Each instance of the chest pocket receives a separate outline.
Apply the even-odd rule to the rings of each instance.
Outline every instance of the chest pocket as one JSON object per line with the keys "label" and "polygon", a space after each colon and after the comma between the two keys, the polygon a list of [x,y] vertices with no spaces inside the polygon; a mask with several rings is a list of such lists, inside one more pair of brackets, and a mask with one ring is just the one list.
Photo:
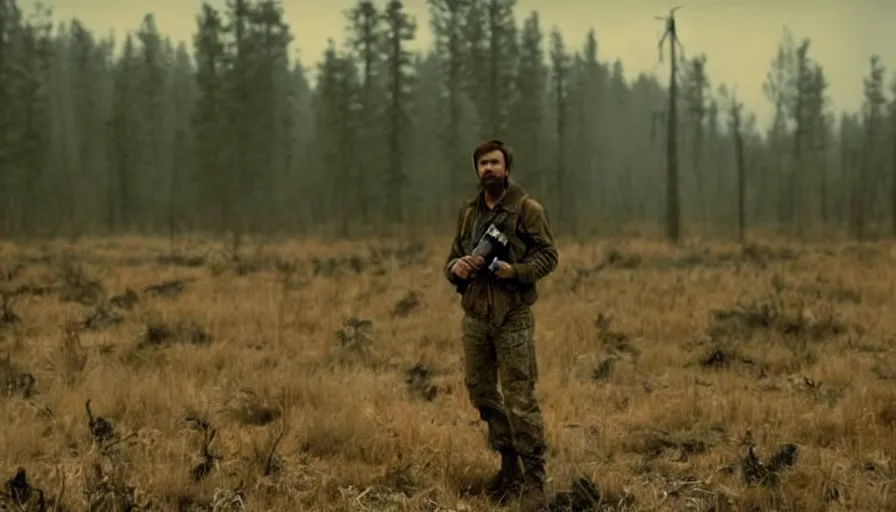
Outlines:
{"label": "chest pocket", "polygon": [[518,211],[503,210],[493,216],[489,215],[482,219],[476,219],[475,206],[470,205],[466,211],[462,239],[462,244],[466,254],[470,254],[478,242],[481,235],[490,223],[494,223],[497,228],[508,237],[508,251],[507,258],[509,263],[516,263],[523,259],[528,251],[524,230],[521,225],[522,211],[528,199],[524,198]]}
{"label": "chest pocket", "polygon": [[521,235],[521,225],[520,227],[521,216],[518,211],[513,213],[508,213],[507,217],[499,228],[508,238],[508,252],[507,257],[509,263],[516,263],[522,260],[525,256],[527,251],[527,247],[525,242]]}

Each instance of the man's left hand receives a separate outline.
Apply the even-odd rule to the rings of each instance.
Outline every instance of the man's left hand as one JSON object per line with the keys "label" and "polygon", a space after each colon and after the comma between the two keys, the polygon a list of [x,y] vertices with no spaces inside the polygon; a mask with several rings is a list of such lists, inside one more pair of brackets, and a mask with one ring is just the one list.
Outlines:
{"label": "man's left hand", "polygon": [[495,275],[500,278],[505,279],[513,278],[515,276],[515,272],[513,268],[509,263],[502,261],[498,261],[496,270]]}

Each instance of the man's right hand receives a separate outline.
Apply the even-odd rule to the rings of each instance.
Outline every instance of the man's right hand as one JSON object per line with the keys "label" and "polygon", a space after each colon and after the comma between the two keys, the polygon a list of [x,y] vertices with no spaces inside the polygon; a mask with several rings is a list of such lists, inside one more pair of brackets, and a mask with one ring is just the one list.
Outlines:
{"label": "man's right hand", "polygon": [[451,272],[462,279],[467,279],[474,270],[480,268],[484,263],[484,259],[480,256],[468,256],[470,255],[459,258],[452,267]]}

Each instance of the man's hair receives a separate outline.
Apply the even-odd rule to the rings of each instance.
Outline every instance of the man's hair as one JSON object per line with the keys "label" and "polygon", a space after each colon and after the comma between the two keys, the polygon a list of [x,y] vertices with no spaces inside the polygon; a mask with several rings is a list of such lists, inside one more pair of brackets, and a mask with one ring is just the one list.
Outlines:
{"label": "man's hair", "polygon": [[478,161],[483,155],[496,150],[501,151],[504,157],[505,163],[505,167],[508,172],[511,170],[513,161],[513,154],[510,148],[504,144],[501,140],[495,139],[491,139],[481,142],[475,149],[472,157],[474,169],[478,169]]}

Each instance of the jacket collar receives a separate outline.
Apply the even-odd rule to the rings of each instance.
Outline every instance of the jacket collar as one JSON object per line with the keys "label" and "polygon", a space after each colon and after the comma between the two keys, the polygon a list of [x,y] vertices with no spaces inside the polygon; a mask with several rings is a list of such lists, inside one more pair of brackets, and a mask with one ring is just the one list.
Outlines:
{"label": "jacket collar", "polygon": [[[523,199],[526,193],[522,186],[509,177],[507,190],[504,195],[495,205],[494,210],[502,209],[512,213],[517,213],[520,211]],[[476,201],[484,209],[488,209],[485,200],[485,191],[481,189]]]}

